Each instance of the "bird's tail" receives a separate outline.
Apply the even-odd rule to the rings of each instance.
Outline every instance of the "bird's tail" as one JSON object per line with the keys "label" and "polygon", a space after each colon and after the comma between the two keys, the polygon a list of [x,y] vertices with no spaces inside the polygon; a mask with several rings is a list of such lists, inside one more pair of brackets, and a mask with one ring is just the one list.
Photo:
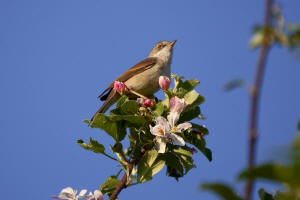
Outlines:
{"label": "bird's tail", "polygon": [[112,90],[106,100],[96,113],[94,114],[90,121],[92,122],[97,114],[100,113],[104,113],[117,101],[120,97],[119,93],[118,93],[114,90]]}

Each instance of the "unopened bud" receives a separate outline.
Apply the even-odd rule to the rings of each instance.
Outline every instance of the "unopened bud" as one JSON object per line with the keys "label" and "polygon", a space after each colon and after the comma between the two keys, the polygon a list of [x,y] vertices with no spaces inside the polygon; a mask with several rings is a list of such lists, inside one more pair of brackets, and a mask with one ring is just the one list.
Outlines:
{"label": "unopened bud", "polygon": [[143,104],[145,107],[150,107],[155,105],[155,101],[150,99],[146,99]]}
{"label": "unopened bud", "polygon": [[114,88],[117,92],[122,93],[125,91],[129,91],[128,90],[127,86],[122,82],[116,81],[114,83]]}
{"label": "unopened bud", "polygon": [[164,90],[167,90],[169,88],[170,84],[170,79],[166,76],[160,76],[159,79],[159,83],[160,87]]}

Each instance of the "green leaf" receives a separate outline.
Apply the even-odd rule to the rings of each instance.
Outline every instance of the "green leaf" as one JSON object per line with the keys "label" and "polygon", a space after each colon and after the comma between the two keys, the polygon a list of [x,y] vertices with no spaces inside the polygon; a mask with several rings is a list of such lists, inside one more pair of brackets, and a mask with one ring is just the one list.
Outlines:
{"label": "green leaf", "polygon": [[127,96],[126,97],[125,95],[121,97],[118,101],[116,107],[118,108],[122,106],[125,102],[129,100]]}
{"label": "green leaf", "polygon": [[185,77],[181,76],[179,77],[174,74],[172,74],[171,77],[174,78],[175,86],[173,90],[173,93],[180,98],[181,98],[187,93],[193,90],[199,83],[199,81],[195,79],[190,79],[183,82],[182,79]]}
{"label": "green leaf", "polygon": [[100,189],[103,194],[108,194],[110,197],[111,195],[119,183],[120,182],[117,178],[117,176],[111,176],[109,177],[108,177],[104,184],[103,183],[100,187]]}
{"label": "green leaf", "polygon": [[185,78],[183,76],[179,76],[179,78],[177,75],[173,74],[171,74],[171,76],[174,80],[174,87],[173,91],[176,92],[177,92],[177,91],[180,86],[181,84],[182,86],[182,82],[183,83],[181,79]]}
{"label": "green leaf", "polygon": [[175,169],[179,171],[182,175],[184,174],[184,170],[183,165],[178,156],[175,154],[171,152],[166,152],[168,153],[163,154],[164,159],[166,163],[165,163],[166,165],[172,167],[170,168]]}
{"label": "green leaf", "polygon": [[202,150],[200,150],[206,157],[209,161],[212,161],[212,152],[209,148],[205,148]]}
{"label": "green leaf", "polygon": [[132,100],[127,100],[129,101],[125,101],[121,106],[121,111],[126,114],[133,114],[137,113],[138,110],[140,106],[137,102]]}
{"label": "green leaf", "polygon": [[172,177],[176,179],[176,181],[180,180],[178,179],[184,176],[184,174],[174,168],[170,167],[172,166],[167,166],[166,175],[167,176]]}
{"label": "green leaf", "polygon": [[78,140],[77,143],[83,148],[87,150],[94,151],[92,152],[104,154],[105,152],[105,147],[101,144],[91,138],[89,138],[89,144],[84,143],[84,141],[82,140]]}
{"label": "green leaf", "polygon": [[247,170],[243,171],[239,176],[239,180],[248,179],[252,180],[257,179],[264,179],[279,182],[287,182],[292,179],[293,179],[293,172],[291,168],[278,164],[264,164],[257,167]]}
{"label": "green leaf", "polygon": [[124,96],[122,96],[118,102],[116,108],[111,110],[110,113],[112,115],[132,115],[136,113],[137,113],[138,109],[140,106],[137,102],[133,100],[129,100],[128,97]]}
{"label": "green leaf", "polygon": [[211,183],[209,184],[202,184],[201,188],[204,190],[207,190],[213,192],[223,199],[226,200],[242,200],[242,198],[229,186],[225,184],[221,183]]}
{"label": "green leaf", "polygon": [[206,148],[206,143],[204,138],[198,134],[191,132],[190,133],[184,132],[184,139],[186,142],[191,144],[195,146],[202,154],[206,156],[206,158],[210,161],[212,161],[212,153],[210,149]]}
{"label": "green leaf", "polygon": [[99,128],[105,131],[117,141],[122,141],[124,138],[126,134],[126,128],[124,122],[125,121],[115,121],[110,118],[103,113],[98,113],[93,120],[90,125],[93,128]]}
{"label": "green leaf", "polygon": [[194,79],[188,79],[190,80],[185,80],[187,81],[183,82],[182,87],[183,88],[187,91],[190,91],[194,89],[200,82],[198,80]]}
{"label": "green leaf", "polygon": [[205,127],[204,126],[193,123],[190,124],[192,124],[192,128],[197,129],[202,135],[206,135],[209,134],[209,130]]}
{"label": "green leaf", "polygon": [[229,91],[237,88],[245,86],[245,80],[241,78],[237,78],[237,79],[232,80],[228,82],[224,85],[224,89],[225,91]]}
{"label": "green leaf", "polygon": [[182,165],[184,166],[185,170],[184,174],[187,174],[190,169],[194,168],[194,162],[192,158],[192,154],[193,155],[191,151],[184,149],[174,149],[173,151],[175,152],[178,157]]}
{"label": "green leaf", "polygon": [[166,108],[166,106],[161,102],[160,102],[156,104],[154,110],[153,109],[153,114],[156,116],[162,116],[162,115],[164,112]]}
{"label": "green leaf", "polygon": [[112,148],[113,151],[119,153],[123,153],[123,147],[121,143],[116,143]]}
{"label": "green leaf", "polygon": [[128,174],[129,174],[127,163],[128,163],[124,152],[123,149],[123,147],[121,143],[116,143],[115,145],[111,147],[112,151],[116,153],[116,154],[119,159],[120,164],[122,165],[126,172],[127,170]]}
{"label": "green leaf", "polygon": [[194,106],[196,107],[188,107],[181,113],[180,118],[178,122],[178,124],[188,121],[193,120],[193,119],[198,117],[201,113],[200,108],[199,106]]}
{"label": "green leaf", "polygon": [[260,30],[261,31],[257,31],[256,34],[255,32],[251,39],[249,43],[249,45],[251,48],[255,48],[260,46],[262,44],[264,37],[264,32]]}
{"label": "green leaf", "polygon": [[84,141],[82,140],[77,140],[77,143],[83,148],[90,151],[94,151],[93,152],[102,154],[109,158],[113,160],[118,161],[118,160],[111,156],[105,153],[105,147],[101,144],[91,138],[89,138],[89,144],[84,143]]}
{"label": "green leaf", "polygon": [[268,193],[262,188],[261,189],[260,188],[258,192],[260,199],[261,200],[275,200],[272,195]]}
{"label": "green leaf", "polygon": [[86,119],[84,120],[83,121],[83,122],[88,124],[89,125],[90,124],[90,120]]}
{"label": "green leaf", "polygon": [[289,45],[289,39],[288,37],[284,32],[280,31],[275,31],[275,38],[280,45],[285,46]]}
{"label": "green leaf", "polygon": [[113,115],[108,117],[110,118],[110,119],[114,121],[119,121],[123,120],[129,122],[131,125],[139,127],[144,126],[144,125],[146,121],[144,118],[144,117],[137,115]]}
{"label": "green leaf", "polygon": [[[294,153],[300,153],[296,151],[299,150],[297,151],[299,151],[300,147],[300,134],[298,134],[294,140],[292,147],[292,151],[293,150],[297,152]],[[298,162],[300,162],[299,160]]]}
{"label": "green leaf", "polygon": [[165,161],[160,158],[158,152],[155,150],[149,150],[151,151],[147,151],[139,162],[138,164],[137,179],[138,182],[145,182],[151,180],[153,176],[161,170],[164,166],[165,165]]}
{"label": "green leaf", "polygon": [[197,106],[204,102],[205,101],[204,97],[199,94],[194,90],[193,90],[189,92],[184,95],[184,100],[185,100],[187,104],[189,104],[190,107]]}

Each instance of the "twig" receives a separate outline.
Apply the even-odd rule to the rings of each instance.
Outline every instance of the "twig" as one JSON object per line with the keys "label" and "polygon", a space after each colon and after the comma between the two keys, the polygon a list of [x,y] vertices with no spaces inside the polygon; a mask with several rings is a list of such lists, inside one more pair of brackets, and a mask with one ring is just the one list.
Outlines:
{"label": "twig", "polygon": [[[267,56],[270,49],[270,45],[269,41],[268,34],[265,29],[264,37],[258,61],[256,74],[255,77],[255,82],[251,92],[251,100],[249,130],[249,136],[248,169],[254,167],[255,163],[256,148],[257,138],[257,131],[258,113],[257,115],[258,110],[258,106],[261,89],[266,63]],[[272,11],[271,13],[273,2],[273,0],[266,0],[266,4],[264,20],[264,26],[267,30],[271,24]],[[245,187],[245,200],[252,200],[252,194],[253,186],[254,182],[252,180],[248,180]]]}
{"label": "twig", "polygon": [[[121,180],[114,191],[113,192],[111,196],[110,195],[109,200],[115,200],[119,194],[124,188],[128,187],[127,183],[128,181],[127,173],[125,172]],[[130,175],[134,166],[138,163],[143,156],[145,154],[146,150],[145,148],[142,148],[140,155],[136,158],[134,162],[128,163],[128,169],[129,173],[128,174]]]}
{"label": "twig", "polygon": [[[127,173],[125,172],[121,180],[112,194],[109,198],[109,200],[115,200],[121,191],[123,189],[127,187],[126,185],[127,181]],[[130,174],[133,168],[133,164],[128,164],[129,171],[129,175]]]}

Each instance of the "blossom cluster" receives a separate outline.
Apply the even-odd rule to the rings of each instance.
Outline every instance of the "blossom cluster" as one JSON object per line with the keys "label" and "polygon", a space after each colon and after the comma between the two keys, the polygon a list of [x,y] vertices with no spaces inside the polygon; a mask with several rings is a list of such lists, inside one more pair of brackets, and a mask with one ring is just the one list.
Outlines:
{"label": "blossom cluster", "polygon": [[63,189],[62,190],[59,195],[60,196],[53,196],[54,199],[65,200],[77,200],[81,199],[90,200],[103,200],[103,195],[100,190],[95,190],[93,194],[91,191],[88,195],[87,193],[86,195],[87,191],[86,189],[81,190],[77,196],[77,190],[74,190],[70,187],[68,187]]}
{"label": "blossom cluster", "polygon": [[[204,102],[204,97],[199,94],[194,88],[199,84],[199,80],[193,79],[182,81],[183,77],[179,77],[173,74],[174,84],[174,88],[170,88],[170,81],[169,77],[163,76],[159,77],[158,84],[165,94],[165,100],[160,100],[155,97],[147,97],[127,87],[125,83],[117,81],[114,82],[113,89],[120,94],[120,98],[117,103],[115,108],[111,109],[109,114],[102,113],[98,113],[92,121],[84,120],[92,128],[98,128],[105,131],[116,142],[110,148],[115,156],[110,155],[105,146],[90,137],[88,144],[81,140],[76,141],[84,149],[101,154],[119,163],[122,168],[118,174],[110,176],[107,179],[100,187],[101,193],[98,189],[93,193],[87,194],[87,190],[81,190],[77,195],[77,191],[70,188],[63,189],[59,195],[53,198],[64,200],[77,200],[81,199],[92,200],[103,200],[103,195],[111,196],[121,181],[119,174],[123,171],[128,178],[125,187],[145,182],[151,180],[153,176],[165,167],[167,171],[166,175],[177,180],[185,175],[192,169],[196,167],[193,157],[193,153],[201,152],[211,162],[212,156],[210,149],[206,148],[205,135],[209,133],[206,128],[191,121],[196,118],[201,119],[200,104]],[[122,142],[128,136],[129,141],[128,147],[124,148]],[[129,99],[127,95],[131,93],[138,97],[136,100]]]}
{"label": "blossom cluster", "polygon": [[183,138],[176,134],[188,129],[192,127],[192,125],[191,124],[187,122],[179,124],[176,124],[178,121],[181,113],[187,105],[183,98],[181,99],[175,96],[171,98],[170,103],[170,112],[167,117],[167,119],[161,116],[155,118],[155,122],[156,124],[153,128],[150,124],[150,132],[154,135],[156,136],[155,141],[156,141],[156,145],[159,153],[165,153],[166,143],[168,142],[174,145],[184,146],[185,142]]}

